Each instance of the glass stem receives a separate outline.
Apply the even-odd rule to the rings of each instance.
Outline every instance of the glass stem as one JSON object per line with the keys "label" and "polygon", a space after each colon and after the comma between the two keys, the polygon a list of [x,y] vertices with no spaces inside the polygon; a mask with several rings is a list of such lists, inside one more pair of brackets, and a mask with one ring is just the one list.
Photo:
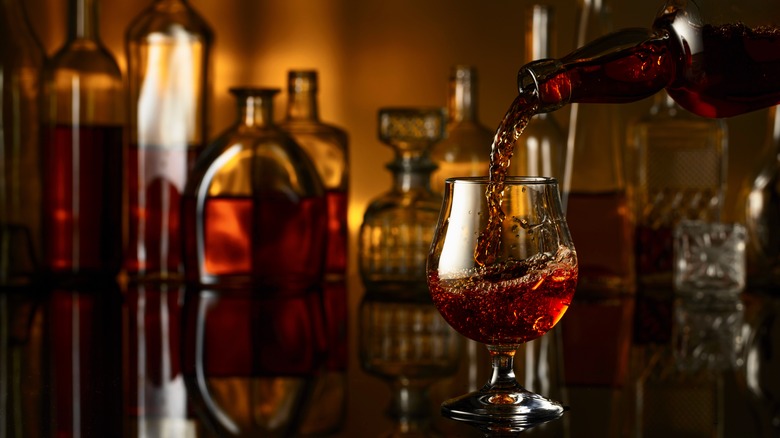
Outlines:
{"label": "glass stem", "polygon": [[491,355],[492,361],[492,375],[489,381],[482,390],[494,390],[511,392],[522,391],[526,391],[519,383],[516,378],[514,371],[514,358],[516,350],[519,346],[489,346],[487,347]]}

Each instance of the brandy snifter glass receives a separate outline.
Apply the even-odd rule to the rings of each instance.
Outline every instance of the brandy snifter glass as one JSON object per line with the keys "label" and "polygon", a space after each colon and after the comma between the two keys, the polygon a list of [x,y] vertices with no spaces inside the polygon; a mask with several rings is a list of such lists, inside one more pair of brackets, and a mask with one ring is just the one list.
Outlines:
{"label": "brandy snifter glass", "polygon": [[487,384],[480,390],[445,401],[442,405],[442,414],[452,419],[466,422],[485,432],[518,432],[560,417],[565,410],[561,404],[527,390],[518,383],[513,370],[513,360],[516,349],[522,344],[542,336],[555,326],[570,305],[577,282],[577,257],[561,207],[557,181],[547,177],[509,177],[499,182],[491,182],[486,176],[447,179],[441,213],[427,262],[428,285],[434,304],[447,322],[462,335],[486,345],[491,355],[493,372]]}

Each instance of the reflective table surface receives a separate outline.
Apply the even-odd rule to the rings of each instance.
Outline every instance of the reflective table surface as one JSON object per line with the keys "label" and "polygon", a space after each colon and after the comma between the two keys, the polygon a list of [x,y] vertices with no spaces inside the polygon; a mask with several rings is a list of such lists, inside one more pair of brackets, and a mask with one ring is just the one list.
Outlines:
{"label": "reflective table surface", "polygon": [[[483,436],[468,426],[439,416],[439,403],[482,385],[490,375],[489,360],[485,347],[460,337],[441,318],[425,294],[397,294],[366,291],[357,278],[335,287],[316,291],[310,295],[271,300],[244,295],[225,296],[209,291],[190,291],[179,285],[150,284],[120,287],[114,284],[72,288],[6,290],[0,296],[0,436],[230,436],[231,424],[245,436]],[[780,357],[779,296],[745,291],[734,301],[706,305],[675,300],[671,293],[654,296],[575,299],[561,323],[544,337],[523,346],[516,354],[516,376],[526,387],[567,405],[563,418],[527,431],[521,435],[572,437],[612,436],[679,437],[780,436]],[[346,299],[346,315],[337,311]]]}

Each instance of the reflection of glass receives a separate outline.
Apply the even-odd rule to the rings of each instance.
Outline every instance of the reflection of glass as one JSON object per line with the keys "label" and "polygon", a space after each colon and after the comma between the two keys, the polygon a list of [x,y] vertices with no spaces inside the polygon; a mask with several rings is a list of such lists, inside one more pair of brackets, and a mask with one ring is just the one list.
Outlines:
{"label": "reflection of glass", "polygon": [[369,290],[363,298],[360,309],[360,357],[363,370],[387,381],[393,389],[392,402],[388,412],[397,425],[386,437],[437,436],[431,427],[431,406],[428,390],[430,385],[455,373],[459,362],[461,341],[459,336],[449,327],[427,298],[415,301],[389,300],[385,294],[373,292]]}
{"label": "reflection of glass", "polygon": [[117,436],[117,425],[121,424],[122,384],[121,294],[118,285],[112,283],[91,285],[77,288],[56,288],[51,291],[47,300],[45,319],[45,340],[47,371],[47,398],[51,404],[51,417],[48,422],[53,428],[51,436]]}
{"label": "reflection of glass", "polygon": [[180,198],[185,187],[186,178],[206,140],[209,50],[213,38],[210,28],[185,0],[156,0],[130,24],[126,36],[130,106],[129,121],[130,144],[126,169],[127,175],[129,236],[123,268],[131,275],[162,277],[180,277],[182,273],[180,222]]}
{"label": "reflection of glass", "polygon": [[0,285],[22,284],[31,282],[40,253],[41,194],[39,156],[39,116],[41,76],[44,62],[44,51],[34,35],[28,21],[23,2],[18,0],[0,2],[0,107],[2,111],[0,119],[0,202]]}
{"label": "reflection of glass", "polygon": [[127,325],[124,331],[127,342],[125,351],[126,389],[125,426],[131,436],[150,436],[195,437],[195,423],[189,417],[186,389],[181,371],[180,351],[181,333],[181,307],[184,296],[184,287],[176,284],[156,283],[129,284],[124,295],[124,309]]}
{"label": "reflection of glass", "polygon": [[322,311],[322,296],[317,289],[305,294],[281,296],[257,294],[250,290],[192,290],[187,291],[184,308],[183,369],[188,391],[202,417],[218,436],[245,437],[268,436],[299,436],[301,424],[306,415],[316,376],[323,364],[327,343]]}
{"label": "reflection of glass", "polygon": [[428,158],[429,147],[441,139],[444,129],[443,111],[439,108],[386,108],[379,111],[379,139],[395,150],[395,159],[386,166],[393,174],[393,184],[392,189],[371,202],[365,212],[358,243],[359,268],[364,285],[370,290],[391,289],[397,292],[425,292],[425,263],[438,216],[442,196],[431,191],[430,184],[430,174],[437,166]]}
{"label": "reflection of glass", "polygon": [[83,275],[100,275],[112,280],[121,265],[122,225],[122,173],[124,109],[126,103],[122,77],[118,65],[98,37],[98,0],[69,0],[68,41],[48,62],[44,71],[44,106],[42,163],[43,191],[43,268],[53,274],[62,276]]}
{"label": "reflection of glass", "polygon": [[[520,344],[541,337],[557,323],[570,305],[577,279],[577,259],[565,219],[562,213],[557,183],[553,178],[507,177],[502,190],[498,193],[486,178],[451,179],[446,182],[444,203],[428,260],[428,283],[434,303],[446,321],[462,335],[487,345],[493,359],[493,376],[481,390],[447,401],[441,406],[444,415],[457,420],[468,422],[483,430],[520,431],[562,416],[563,408],[560,404],[528,391],[517,382],[513,368],[514,354]],[[499,196],[499,210],[489,210],[487,200],[491,196]]]}
{"label": "reflection of glass", "polygon": [[676,300],[674,304],[675,317],[671,343],[645,348],[643,357],[637,362],[643,364],[635,383],[636,395],[634,407],[637,433],[642,436],[724,437],[725,401],[724,384],[727,373],[732,373],[742,365],[741,354],[743,330],[743,306],[737,297],[730,300],[702,302],[695,300]]}
{"label": "reflection of glass", "polygon": [[679,294],[698,299],[723,297],[732,298],[745,288],[746,267],[745,251],[747,234],[745,229],[741,224],[697,221],[681,221],[674,230],[674,262],[673,275],[675,291]]}

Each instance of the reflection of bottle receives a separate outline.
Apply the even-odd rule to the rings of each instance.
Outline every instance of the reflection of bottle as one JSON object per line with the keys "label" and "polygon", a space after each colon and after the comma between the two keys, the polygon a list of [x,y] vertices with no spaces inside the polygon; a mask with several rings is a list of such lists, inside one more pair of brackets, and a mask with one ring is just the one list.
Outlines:
{"label": "reflection of bottle", "polygon": [[129,124],[130,132],[130,147],[127,155],[128,225],[128,240],[123,268],[132,276],[175,278],[182,274],[180,199],[189,172],[206,139],[209,53],[212,37],[210,28],[185,0],[157,0],[131,23],[126,35],[130,104]]}
{"label": "reflection of bottle", "polygon": [[[509,174],[521,176],[545,176],[557,178],[562,189],[564,181],[564,161],[566,157],[566,142],[563,131],[553,117],[546,113],[542,113],[531,118],[523,133],[514,144],[514,152],[510,163]],[[525,57],[528,62],[538,59],[547,58],[551,56],[554,33],[554,10],[551,6],[541,5],[534,5],[529,9],[526,22],[525,51]]]}
{"label": "reflection of bottle", "polygon": [[36,268],[35,264],[40,256],[40,202],[41,196],[39,158],[39,98],[41,77],[44,61],[44,53],[29,24],[22,2],[18,0],[0,2],[0,91],[2,114],[0,121],[0,212],[0,285],[27,283],[31,281]]}
{"label": "reflection of bottle", "polygon": [[439,108],[424,109],[416,108],[389,108],[379,110],[379,134],[382,141],[395,150],[395,160],[387,165],[393,175],[393,185],[391,189],[371,202],[365,212],[359,235],[359,262],[360,274],[367,289],[390,289],[395,291],[427,294],[425,265],[441,207],[441,196],[430,189],[430,174],[437,166],[429,159],[428,150],[430,146],[440,140],[444,129],[443,111]]}
{"label": "reflection of bottle", "polygon": [[43,132],[43,259],[44,269],[55,275],[94,274],[112,277],[119,271],[122,239],[122,172],[124,105],[123,83],[118,65],[100,41],[98,35],[97,0],[69,0],[68,41],[47,64],[44,75],[45,114]]}
{"label": "reflection of bottle", "polygon": [[492,143],[493,133],[479,122],[477,113],[478,107],[478,80],[476,67],[462,65],[458,65],[451,68],[449,81],[448,104],[448,118],[446,130],[446,137],[431,148],[430,159],[437,164],[438,168],[433,173],[431,179],[431,185],[434,192],[442,194],[444,190],[444,182],[447,178],[461,176],[483,176],[488,174],[490,149]]}
{"label": "reflection of bottle", "polygon": [[747,248],[748,275],[747,280],[751,287],[770,290],[775,294],[780,284],[780,225],[777,220],[780,216],[780,111],[774,106],[769,112],[769,128],[767,133],[765,154],[772,154],[762,158],[762,168],[745,181],[746,185],[743,189],[744,219],[748,233]]}
{"label": "reflection of bottle", "polygon": [[188,393],[219,436],[299,436],[316,375],[326,363],[325,349],[329,348],[322,289],[327,233],[326,201],[321,181],[309,156],[289,135],[274,125],[272,113],[275,89],[238,88],[230,90],[238,99],[238,122],[217,138],[199,158],[185,191],[184,207],[185,275],[189,283],[184,305],[185,322],[183,366]]}
{"label": "reflection of bottle", "polygon": [[127,323],[123,337],[126,341],[125,358],[123,362],[127,368],[125,387],[126,400],[124,425],[130,436],[162,436],[195,437],[195,423],[189,416],[187,395],[181,368],[180,352],[181,338],[181,306],[185,287],[176,284],[154,283],[128,284],[124,296],[124,319]]}
{"label": "reflection of bottle", "polygon": [[[589,105],[583,108],[575,104],[571,108],[568,148],[572,156],[570,177],[565,177],[563,191],[568,191],[565,183],[569,182],[567,208],[572,237],[576,244],[580,261],[577,293],[579,297],[605,296],[631,293],[633,288],[632,240],[626,188],[624,179],[618,115],[613,105]],[[580,21],[578,31],[578,46],[591,39],[608,32],[611,28],[610,10],[607,2],[579,1]]]}
{"label": "reflection of bottle", "polygon": [[121,421],[122,374],[121,361],[121,294],[117,283],[96,284],[76,290],[60,288],[51,291],[47,301],[47,310],[45,318],[46,362],[49,368],[45,387],[48,392],[45,397],[51,402],[51,418],[49,422],[53,429],[51,436],[73,437],[84,436],[117,436],[117,426]]}
{"label": "reflection of bottle", "polygon": [[636,213],[636,237],[637,278],[640,291],[659,288],[671,293],[673,259],[672,248],[674,227],[683,219],[711,221],[720,221],[726,182],[727,131],[725,121],[701,118],[679,108],[665,92],[659,92],[649,115],[629,125],[629,138],[634,164],[634,190]]}

